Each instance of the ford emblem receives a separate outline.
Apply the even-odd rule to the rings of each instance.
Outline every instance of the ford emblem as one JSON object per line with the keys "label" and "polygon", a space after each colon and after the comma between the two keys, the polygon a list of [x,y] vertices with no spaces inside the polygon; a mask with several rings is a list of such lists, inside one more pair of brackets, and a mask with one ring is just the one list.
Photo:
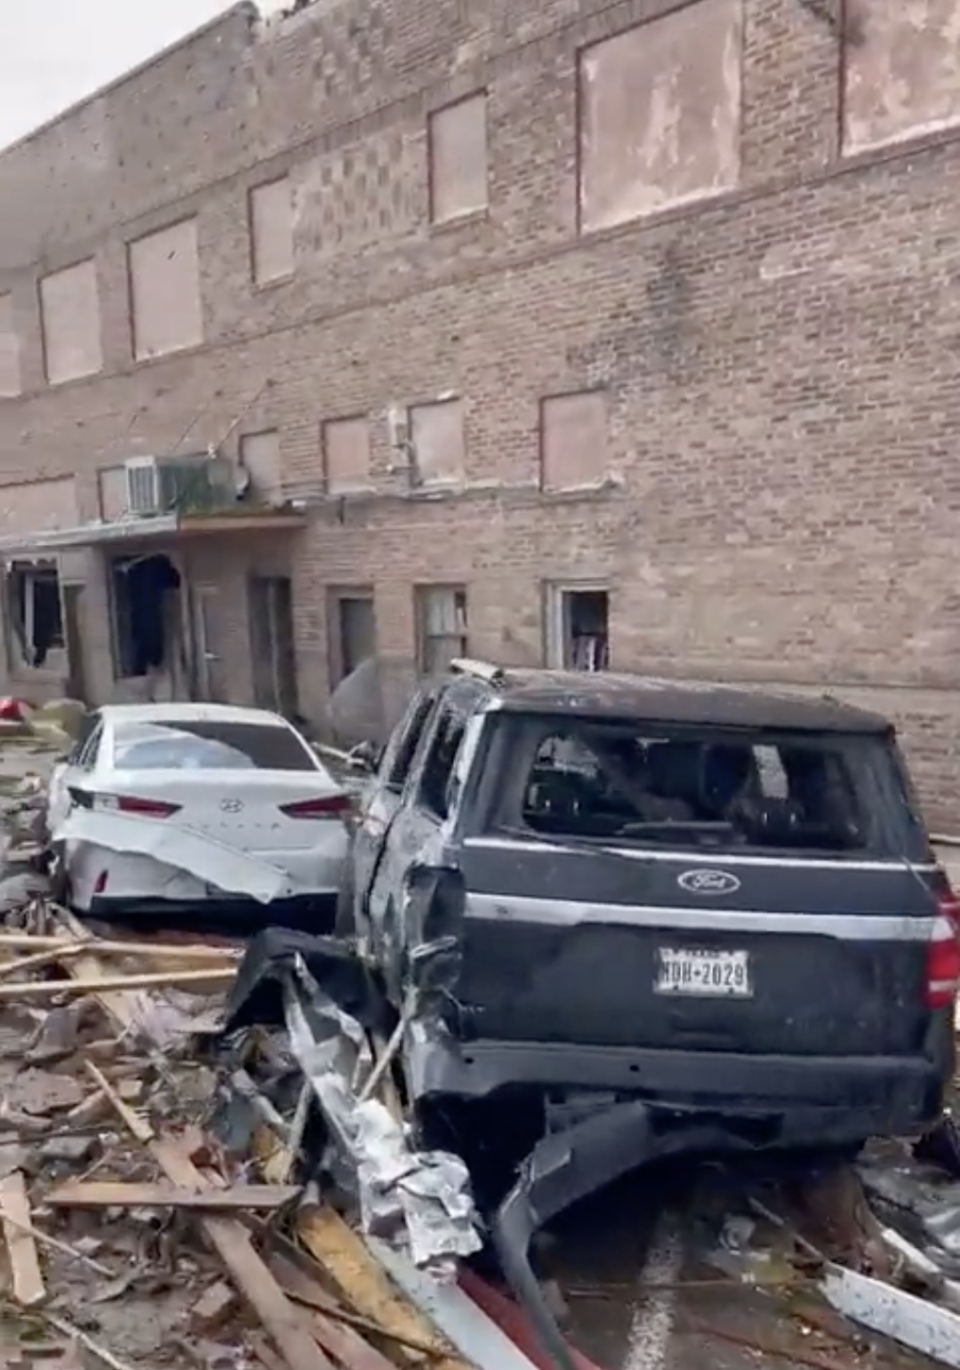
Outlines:
{"label": "ford emblem", "polygon": [[720,870],[698,869],[686,872],[678,877],[678,884],[688,892],[701,895],[724,895],[733,893],[740,888],[741,882],[735,875]]}

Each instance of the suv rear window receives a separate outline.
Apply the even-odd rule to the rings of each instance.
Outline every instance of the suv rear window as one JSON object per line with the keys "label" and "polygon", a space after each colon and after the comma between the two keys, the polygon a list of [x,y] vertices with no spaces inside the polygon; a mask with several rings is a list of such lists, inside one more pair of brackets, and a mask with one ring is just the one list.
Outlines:
{"label": "suv rear window", "polygon": [[882,736],[821,733],[748,734],[711,728],[548,718],[518,714],[501,718],[509,734],[499,755],[509,759],[510,778],[494,801],[493,826],[563,838],[642,846],[659,843],[725,849],[738,848],[923,857],[923,834],[899,779],[898,753]]}
{"label": "suv rear window", "polygon": [[170,723],[154,722],[117,731],[114,746],[114,766],[126,770],[157,769],[260,769],[306,771],[317,769],[317,763],[295,733],[283,726],[269,724],[223,723],[178,720]]}

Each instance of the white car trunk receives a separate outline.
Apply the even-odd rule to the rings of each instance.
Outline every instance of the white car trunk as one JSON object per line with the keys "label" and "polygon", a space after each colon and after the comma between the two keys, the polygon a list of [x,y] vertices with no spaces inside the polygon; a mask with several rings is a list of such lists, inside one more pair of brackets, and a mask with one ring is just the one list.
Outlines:
{"label": "white car trunk", "polygon": [[[170,822],[240,849],[264,855],[311,850],[329,840],[339,841],[344,829],[345,803],[342,790],[324,770],[276,771],[257,769],[199,769],[115,771],[88,787],[94,794],[93,810],[106,811],[113,808],[164,823]],[[164,817],[163,805],[178,806]]]}

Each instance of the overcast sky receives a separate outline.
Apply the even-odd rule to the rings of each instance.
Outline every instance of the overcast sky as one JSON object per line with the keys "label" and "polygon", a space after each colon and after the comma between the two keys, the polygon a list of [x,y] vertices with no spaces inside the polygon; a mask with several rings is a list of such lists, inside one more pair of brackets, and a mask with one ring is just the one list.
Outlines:
{"label": "overcast sky", "polygon": [[[4,146],[231,6],[229,0],[1,0],[3,42],[0,46],[0,146]],[[260,4],[263,13],[281,7],[280,0]]]}

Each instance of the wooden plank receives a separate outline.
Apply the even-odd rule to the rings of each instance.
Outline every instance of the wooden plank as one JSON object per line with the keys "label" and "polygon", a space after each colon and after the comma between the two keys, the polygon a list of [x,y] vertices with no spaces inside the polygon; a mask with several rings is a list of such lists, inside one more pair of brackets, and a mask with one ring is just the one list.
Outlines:
{"label": "wooden plank", "polygon": [[[236,967],[211,967],[207,969],[175,970],[118,975],[96,974],[90,978],[32,982],[0,985],[0,1001],[51,998],[63,994],[71,995],[122,991],[135,989],[201,986],[214,990],[231,985],[236,977]],[[73,960],[80,961],[86,959],[79,954]]]}
{"label": "wooden plank", "polygon": [[24,1177],[18,1170],[0,1181],[0,1220],[9,1256],[14,1296],[20,1304],[31,1307],[46,1300],[46,1291],[40,1266],[37,1248],[32,1232],[31,1210]]}
{"label": "wooden plank", "polygon": [[[292,1370],[333,1370],[331,1363],[313,1338],[303,1314],[289,1300],[254,1247],[249,1232],[241,1222],[233,1218],[205,1216],[201,1220],[204,1232],[232,1277],[238,1290],[256,1314]],[[148,1145],[150,1152],[172,1184],[198,1190],[208,1182],[175,1140],[159,1137]]]}
{"label": "wooden plank", "polygon": [[[389,1278],[363,1242],[341,1218],[329,1208],[312,1206],[299,1211],[295,1229],[298,1239],[315,1260],[323,1267],[349,1304],[370,1321],[380,1326],[399,1341],[430,1347],[432,1354],[407,1351],[406,1358],[410,1363],[433,1366],[434,1370],[471,1370],[467,1363],[450,1350],[431,1322],[396,1290]],[[254,1133],[252,1149],[262,1175],[268,1182],[274,1182],[277,1173],[284,1173],[286,1162],[285,1149],[265,1127]]]}
{"label": "wooden plank", "polygon": [[297,1198],[301,1190],[296,1186],[282,1186],[247,1184],[235,1185],[223,1190],[202,1189],[198,1190],[166,1184],[88,1181],[68,1181],[44,1196],[44,1202],[54,1207],[92,1209],[115,1207],[164,1208],[214,1210],[229,1209],[274,1211]]}
{"label": "wooden plank", "polygon": [[317,1306],[330,1297],[310,1277],[281,1255],[274,1255],[269,1260],[270,1268],[286,1292],[302,1300],[311,1306],[314,1334],[320,1344],[344,1370],[396,1370],[395,1366],[381,1352],[371,1345],[352,1327],[327,1316]]}
{"label": "wooden plank", "polygon": [[131,940],[98,938],[92,935],[87,939],[81,940],[69,932],[52,935],[4,932],[0,934],[0,948],[32,952],[80,949],[93,948],[98,955],[120,956],[124,955],[150,957],[174,961],[187,960],[225,964],[242,958],[241,949],[192,943],[175,944],[161,941],[154,942]]}

